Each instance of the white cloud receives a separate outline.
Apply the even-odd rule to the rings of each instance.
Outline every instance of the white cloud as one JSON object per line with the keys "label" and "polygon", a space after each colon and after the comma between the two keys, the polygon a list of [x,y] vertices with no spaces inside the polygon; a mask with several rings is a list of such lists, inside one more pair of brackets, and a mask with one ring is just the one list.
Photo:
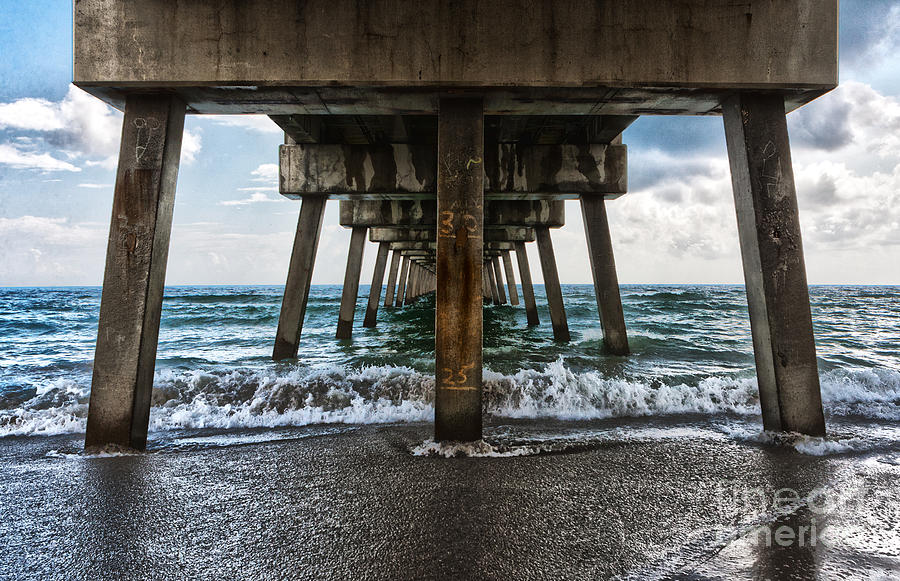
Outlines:
{"label": "white cloud", "polygon": [[35,153],[21,150],[14,146],[9,144],[0,144],[0,165],[6,165],[16,169],[35,169],[43,171],[62,171],[79,172],[81,169],[67,162],[57,159],[46,153]]}
{"label": "white cloud", "polygon": [[93,189],[112,189],[114,185],[110,184],[86,183],[81,183],[76,186],[80,188]]}
{"label": "white cloud", "polygon": [[26,215],[15,218],[0,218],[0,266],[0,285],[57,284],[98,284],[102,281],[103,259],[107,236],[106,227],[84,223],[71,223],[67,219]]}
{"label": "white cloud", "polygon": [[[25,98],[9,103],[0,103],[0,128],[20,132],[38,132],[42,138],[38,140],[20,134],[14,138],[18,141],[25,140],[34,146],[40,142],[45,150],[64,153],[74,160],[83,159],[86,166],[99,166],[109,169],[115,168],[117,160],[122,127],[122,114],[100,100],[71,85],[66,95],[61,101],[55,102],[43,99]],[[193,162],[201,148],[201,138],[198,134],[185,130],[182,146],[182,161],[187,164]]]}
{"label": "white cloud", "polygon": [[259,203],[274,203],[287,201],[285,198],[272,198],[262,192],[254,192],[250,197],[239,200],[228,200],[219,202],[219,205],[228,206],[241,206]]}

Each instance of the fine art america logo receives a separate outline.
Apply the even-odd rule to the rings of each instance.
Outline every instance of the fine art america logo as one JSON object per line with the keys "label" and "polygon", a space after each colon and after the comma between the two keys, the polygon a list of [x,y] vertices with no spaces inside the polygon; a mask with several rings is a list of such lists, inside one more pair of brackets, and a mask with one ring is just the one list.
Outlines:
{"label": "fine art america logo", "polygon": [[715,502],[723,523],[737,520],[741,523],[733,527],[717,527],[714,544],[721,548],[742,538],[761,547],[776,548],[827,549],[841,544],[839,527],[832,526],[831,521],[835,515],[865,514],[889,499],[876,497],[883,492],[863,488],[857,489],[850,488],[838,490],[822,487],[815,488],[805,493],[789,487],[776,489],[760,487],[756,488],[727,489],[720,485],[717,490]]}

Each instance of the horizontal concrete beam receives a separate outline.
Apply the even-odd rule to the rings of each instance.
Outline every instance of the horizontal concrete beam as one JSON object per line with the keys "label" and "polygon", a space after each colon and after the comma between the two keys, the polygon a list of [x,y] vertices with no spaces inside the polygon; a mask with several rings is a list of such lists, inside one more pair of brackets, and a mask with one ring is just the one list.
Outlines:
{"label": "horizontal concrete beam", "polygon": [[[438,228],[437,205],[434,200],[408,201],[362,201],[340,201],[340,224],[345,227],[363,226],[372,227],[390,227],[401,228],[430,226]],[[484,204],[484,226],[488,228],[516,226],[520,227],[543,226],[554,228],[562,227],[565,222],[564,201],[534,200],[532,201],[489,201]]]}
{"label": "horizontal concrete beam", "polygon": [[[432,198],[435,194],[436,174],[436,148],[432,145],[388,144],[383,145],[298,144],[281,146],[279,150],[279,187],[282,194],[291,198],[309,194],[328,194],[335,198],[360,199],[367,197],[402,199]],[[508,193],[519,199],[541,198],[574,199],[586,194],[599,194],[615,197],[627,192],[627,146],[598,144],[582,145],[540,145],[494,144],[485,146],[485,159],[470,162],[483,165],[485,173],[484,187],[487,196],[503,197]]]}
{"label": "horizontal concrete beam", "polygon": [[[375,243],[384,242],[428,242],[436,240],[436,228],[382,228],[377,227],[369,229],[370,241]],[[520,227],[498,227],[484,231],[484,242],[500,241],[523,242],[533,242],[535,238],[534,228]]]}
{"label": "horizontal concrete beam", "polygon": [[[390,248],[393,250],[404,251],[419,250],[436,251],[437,247],[437,242],[419,242],[405,241],[391,243]],[[511,251],[515,250],[515,243],[511,241],[502,241],[498,242],[485,242],[484,247],[485,251],[499,251],[506,250]]]}
{"label": "horizontal concrete beam", "polygon": [[[411,2],[401,0],[197,0],[176,3],[169,0],[79,0],[74,6],[74,81],[81,86],[104,86],[119,90],[186,86],[232,88],[233,99],[259,102],[254,90],[281,86],[285,95],[275,102],[301,104],[334,112],[326,96],[314,97],[319,87],[386,87],[397,94],[396,87],[661,87],[770,89],[784,87],[834,87],[837,82],[838,0],[745,0],[737,3],[718,0],[618,0],[610,3],[593,0],[515,0],[465,3],[462,8],[453,0]],[[195,108],[223,103],[213,98],[188,103]],[[295,95],[291,87],[314,89]]]}

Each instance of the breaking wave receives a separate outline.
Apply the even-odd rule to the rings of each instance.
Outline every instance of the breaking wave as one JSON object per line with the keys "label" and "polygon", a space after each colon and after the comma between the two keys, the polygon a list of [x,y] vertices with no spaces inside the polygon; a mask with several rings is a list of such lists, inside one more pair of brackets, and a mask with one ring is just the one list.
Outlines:
{"label": "breaking wave", "polygon": [[[157,373],[152,398],[150,431],[161,431],[188,428],[234,428],[300,426],[315,424],[360,424],[432,421],[434,377],[403,366],[374,366],[355,369],[332,365],[312,367],[200,371],[161,370]],[[539,369],[525,369],[511,375],[484,370],[484,411],[498,418],[538,418],[574,420],[690,414],[758,416],[759,404],[755,379],[713,376],[690,383],[665,385],[633,377],[607,377],[596,371],[572,371],[561,358]],[[35,391],[7,400],[0,410],[0,436],[76,433],[85,431],[89,386],[66,379],[57,379]],[[885,369],[835,370],[822,375],[822,394],[828,415],[883,420],[900,420],[900,371]]]}

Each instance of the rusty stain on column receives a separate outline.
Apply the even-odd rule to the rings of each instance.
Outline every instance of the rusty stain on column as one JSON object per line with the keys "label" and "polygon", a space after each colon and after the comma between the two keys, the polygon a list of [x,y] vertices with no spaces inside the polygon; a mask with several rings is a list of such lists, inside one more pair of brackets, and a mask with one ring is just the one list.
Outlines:
{"label": "rusty stain on column", "polygon": [[435,440],[475,441],[482,437],[482,301],[480,289],[482,285],[484,186],[483,149],[483,100],[479,98],[440,98],[438,128],[438,204],[437,282],[435,332],[436,378],[435,411]]}

